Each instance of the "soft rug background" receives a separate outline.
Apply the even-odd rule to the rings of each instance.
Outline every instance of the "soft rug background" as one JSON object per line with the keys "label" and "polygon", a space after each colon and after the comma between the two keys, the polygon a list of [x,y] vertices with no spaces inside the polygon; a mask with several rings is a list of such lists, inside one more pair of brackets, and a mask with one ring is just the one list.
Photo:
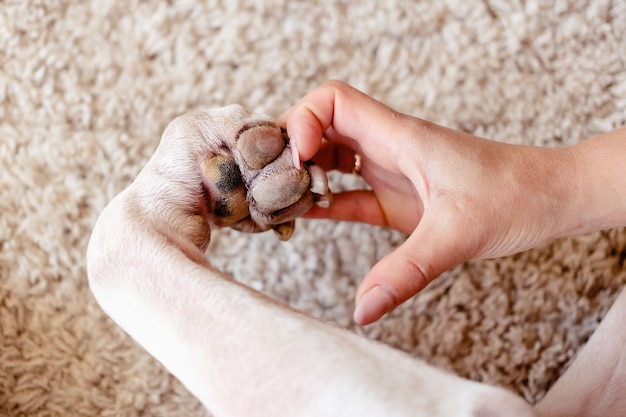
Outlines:
{"label": "soft rug background", "polygon": [[[606,0],[554,1],[317,1],[126,1],[0,0],[0,416],[207,416],[206,412],[186,390],[101,313],[86,284],[84,255],[90,230],[103,206],[130,182],[154,150],[165,125],[177,115],[193,109],[237,103],[276,116],[326,79],[338,77],[397,109],[453,127],[503,141],[551,146],[565,146],[626,124],[626,3]],[[447,273],[424,292],[377,325],[355,329],[350,320],[355,287],[369,267],[403,240],[401,234],[356,224],[300,221],[294,239],[283,245],[270,234],[250,236],[224,231],[213,239],[211,258],[235,277],[295,307],[390,344],[472,379],[506,387],[533,401],[540,399],[588,338],[626,279],[626,233],[623,229],[557,241],[511,258],[467,263]],[[350,180],[334,178],[335,189],[351,185]]]}

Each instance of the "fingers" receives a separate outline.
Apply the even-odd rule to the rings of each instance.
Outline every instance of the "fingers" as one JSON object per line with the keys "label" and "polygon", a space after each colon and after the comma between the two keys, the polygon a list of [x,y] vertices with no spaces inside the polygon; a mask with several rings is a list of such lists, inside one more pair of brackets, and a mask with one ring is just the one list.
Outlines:
{"label": "fingers", "polygon": [[325,171],[337,170],[343,173],[351,173],[354,167],[355,158],[356,152],[348,147],[327,140],[323,140],[318,152],[313,156],[311,160]]}
{"label": "fingers", "polygon": [[355,190],[334,194],[332,204],[327,208],[323,208],[318,206],[314,206],[302,217],[309,218],[322,218],[343,221],[353,221],[366,223],[381,226],[386,226],[387,222],[384,214],[374,193],[368,190]]}
{"label": "fingers", "polygon": [[[290,114],[290,119],[295,120],[287,125],[287,133],[290,138],[290,145],[293,163],[296,168],[301,169],[301,162],[312,158],[321,145],[324,131],[328,128],[327,121],[321,121],[317,119],[317,115],[308,106],[304,105],[296,108]],[[323,110],[323,112],[332,114],[332,103],[326,103],[322,110],[317,110],[321,115]],[[296,139],[297,138],[306,138],[306,140]],[[280,125],[281,120],[277,121]]]}
{"label": "fingers", "polygon": [[436,222],[425,217],[417,228],[404,244],[378,262],[367,275],[361,284],[357,292],[354,319],[359,325],[366,325],[374,322],[422,290],[432,281],[445,271],[468,259],[467,255],[459,244],[457,233],[453,230],[449,233],[438,227]]}
{"label": "fingers", "polygon": [[320,148],[324,135],[336,143],[360,152],[361,144],[366,143],[383,145],[387,148],[395,145],[381,142],[390,137],[395,127],[393,122],[397,119],[397,113],[388,107],[359,91],[343,83],[336,81],[331,81],[325,83],[317,89],[310,93],[278,119],[278,124],[286,127],[294,155],[294,163],[299,167],[299,162],[313,158]]}

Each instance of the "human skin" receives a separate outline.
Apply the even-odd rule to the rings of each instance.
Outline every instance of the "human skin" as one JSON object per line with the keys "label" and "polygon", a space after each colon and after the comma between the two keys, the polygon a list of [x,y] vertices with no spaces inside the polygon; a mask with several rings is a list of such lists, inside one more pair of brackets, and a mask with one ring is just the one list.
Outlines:
{"label": "human skin", "polygon": [[626,128],[621,128],[571,146],[556,148],[514,145],[495,141],[447,128],[396,111],[342,82],[328,81],[307,95],[278,119],[278,124],[287,129],[295,166],[310,158],[326,170],[352,171],[356,153],[361,156],[361,174],[371,189],[337,193],[330,208],[313,207],[306,217],[362,222],[394,228],[409,235],[406,241],[393,252],[382,259],[369,271],[357,290],[354,318],[359,325],[372,323],[420,291],[443,272],[467,260],[506,256],[532,248],[550,239],[581,234],[626,225]]}
{"label": "human skin", "polygon": [[[315,186],[315,175],[303,182],[302,171],[295,170],[280,129],[268,118],[236,106],[185,114],[170,123],[153,155],[132,183],[112,200],[101,213],[91,235],[87,253],[88,282],[97,301],[109,316],[185,385],[215,416],[227,417],[251,416],[262,417],[379,417],[485,417],[489,416],[536,417],[529,403],[506,390],[466,380],[432,366],[405,353],[298,312],[242,284],[212,265],[209,247],[211,232],[223,226],[251,232],[267,230],[276,225],[288,224],[326,194],[323,186]],[[241,210],[242,192],[248,207]],[[264,192],[270,188],[281,192]]]}

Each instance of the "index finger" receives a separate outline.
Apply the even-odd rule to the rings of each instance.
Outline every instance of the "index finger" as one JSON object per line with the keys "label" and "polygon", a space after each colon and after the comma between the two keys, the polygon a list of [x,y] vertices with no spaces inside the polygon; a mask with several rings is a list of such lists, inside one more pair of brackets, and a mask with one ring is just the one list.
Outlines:
{"label": "index finger", "polygon": [[288,135],[301,161],[311,159],[321,147],[322,139],[332,126],[333,135],[326,135],[328,139],[357,151],[360,146],[357,140],[362,143],[372,140],[378,141],[382,138],[388,138],[390,132],[386,131],[390,121],[395,119],[396,113],[390,108],[348,85],[339,81],[328,81],[310,93],[278,119],[278,124],[286,127]]}
{"label": "index finger", "polygon": [[355,165],[356,152],[348,147],[323,139],[318,151],[311,159],[316,164],[320,166],[325,171],[330,171],[337,170],[343,173],[352,173]]}

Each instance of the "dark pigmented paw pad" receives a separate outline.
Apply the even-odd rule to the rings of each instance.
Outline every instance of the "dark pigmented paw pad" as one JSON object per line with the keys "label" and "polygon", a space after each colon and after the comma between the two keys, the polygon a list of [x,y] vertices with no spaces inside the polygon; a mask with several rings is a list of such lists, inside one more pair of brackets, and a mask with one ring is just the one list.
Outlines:
{"label": "dark pigmented paw pad", "polygon": [[213,215],[215,223],[219,226],[229,226],[249,216],[248,204],[246,200],[246,191],[243,179],[239,168],[232,157],[218,155],[204,161],[202,165],[202,171],[205,178],[205,186],[209,195],[209,208]]}

